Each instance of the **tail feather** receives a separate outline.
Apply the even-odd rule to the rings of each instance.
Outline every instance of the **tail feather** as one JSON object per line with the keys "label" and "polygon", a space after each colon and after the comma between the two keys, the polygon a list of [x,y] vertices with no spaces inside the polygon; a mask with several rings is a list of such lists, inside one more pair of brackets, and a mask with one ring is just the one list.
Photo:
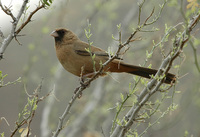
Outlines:
{"label": "tail feather", "polygon": [[[131,65],[127,64],[121,63],[119,68],[117,72],[124,72],[136,75],[150,79],[152,74],[153,75],[155,76],[155,75],[157,72],[158,71],[154,69],[146,68],[138,66]],[[167,72],[166,77],[164,81],[164,83],[170,84],[175,82],[176,76],[174,74],[168,73]]]}

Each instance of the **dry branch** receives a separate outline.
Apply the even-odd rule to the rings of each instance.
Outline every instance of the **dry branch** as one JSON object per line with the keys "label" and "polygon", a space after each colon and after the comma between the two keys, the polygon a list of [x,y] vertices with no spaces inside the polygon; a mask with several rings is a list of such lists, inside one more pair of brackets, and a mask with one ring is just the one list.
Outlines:
{"label": "dry branch", "polygon": [[31,12],[26,21],[23,24],[22,23],[18,29],[17,28],[18,23],[19,25],[19,21],[21,17],[24,13],[24,12],[26,9],[27,3],[29,2],[28,0],[24,0],[24,1],[21,7],[17,16],[15,17],[10,9],[10,8],[7,7],[2,5],[2,4],[1,0],[0,1],[0,5],[1,9],[5,12],[4,13],[11,17],[13,21],[12,20],[12,25],[10,34],[9,34],[6,38],[0,30],[1,34],[0,32],[2,39],[3,37],[3,41],[0,48],[0,60],[3,59],[4,53],[6,49],[14,37],[19,44],[20,44],[18,40],[16,38],[19,33],[31,20],[32,16],[40,10],[40,9],[45,8],[45,5],[44,4],[40,5],[32,12]]}
{"label": "dry branch", "polygon": [[[125,119],[127,123],[124,125],[118,125],[117,126],[111,136],[112,137],[124,137],[135,121],[136,118],[138,113],[143,106],[149,99],[152,95],[158,91],[162,83],[162,80],[157,82],[157,80],[156,79],[152,79],[148,84],[146,88],[141,92],[138,98],[138,101],[136,105],[134,105],[124,117],[124,118],[121,122],[124,124],[124,119]],[[182,54],[183,48],[184,46],[189,39],[190,34],[193,29],[197,24],[199,21],[200,17],[200,13],[192,19],[191,20],[189,24],[186,28],[182,35],[175,39],[174,44],[175,50],[170,53],[163,61],[155,77],[157,76],[161,76],[161,74],[166,74],[169,70],[170,69],[173,62],[180,54],[181,52]]]}
{"label": "dry branch", "polygon": [[[120,37],[119,37],[119,42],[118,48],[115,54],[109,59],[104,63],[103,63],[101,67],[91,78],[81,82],[80,86],[79,86],[74,90],[74,94],[68,104],[64,112],[60,118],[59,116],[59,122],[56,130],[53,134],[53,137],[57,137],[62,129],[64,128],[63,123],[65,119],[66,121],[66,117],[70,112],[70,110],[72,106],[76,99],[82,95],[82,91],[86,89],[91,83],[92,82],[102,74],[105,67],[111,62],[115,59],[119,57],[117,56],[121,54],[120,53],[121,49],[125,47],[130,44],[133,38],[136,34],[138,32],[142,29],[141,28],[147,25],[148,25],[147,22],[152,16],[152,14],[150,14],[150,15],[141,26],[138,26],[138,27],[129,37],[124,43],[121,43],[120,39],[122,38]],[[119,31],[119,36],[120,36],[121,36],[121,31]]]}

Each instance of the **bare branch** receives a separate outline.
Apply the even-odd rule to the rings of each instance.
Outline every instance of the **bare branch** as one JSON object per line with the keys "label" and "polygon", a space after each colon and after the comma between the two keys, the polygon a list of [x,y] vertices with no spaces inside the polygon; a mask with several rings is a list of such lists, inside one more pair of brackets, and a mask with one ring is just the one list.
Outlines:
{"label": "bare branch", "polygon": [[[53,101],[54,103],[54,99],[53,97],[49,97],[48,100],[48,105],[45,107],[44,108],[41,125],[42,130],[41,135],[45,137],[47,137],[50,133],[50,131],[48,125],[49,125],[48,122],[48,118],[51,112]],[[57,79],[59,79],[61,75],[62,71],[62,67],[59,63],[58,70],[58,72],[57,70],[54,78],[55,81],[53,83],[57,82]],[[88,20],[92,21],[95,17],[95,15],[102,9],[98,7],[99,8],[94,9],[94,10],[90,16],[89,14]],[[83,36],[84,34],[84,32],[80,30],[77,30],[77,31],[79,38]],[[103,1],[101,2],[101,6],[104,7],[102,6],[108,2],[110,1],[108,0]],[[85,24],[80,27],[81,28],[85,28],[86,26]],[[53,92],[53,94],[56,94],[56,89],[54,89]],[[133,13],[135,12],[130,12]],[[55,85],[57,85],[56,83]]]}
{"label": "bare branch", "polygon": [[10,16],[13,20],[14,22],[16,19],[12,13],[10,9],[10,8],[7,7],[2,5],[2,4],[1,0],[0,1],[0,6],[1,8],[4,12],[5,13]]}
{"label": "bare branch", "polygon": [[[0,48],[0,61],[3,57],[3,54],[5,51],[7,47],[15,36],[16,35],[15,32],[16,28],[20,18],[21,18],[22,15],[24,10],[25,10],[25,8],[28,2],[28,0],[24,0],[24,1],[16,18],[12,17],[13,16],[10,11],[10,15],[13,19],[12,28],[10,34],[4,39]],[[4,8],[2,10],[7,14],[9,15],[7,11],[5,10],[3,10]],[[3,7],[2,5],[1,8]]]}
{"label": "bare branch", "polygon": [[0,29],[0,36],[3,40],[5,37],[2,31]]}
{"label": "bare branch", "polygon": [[[59,119],[58,127],[57,128],[53,135],[53,137],[57,137],[62,129],[64,128],[63,123],[65,119],[66,121],[66,117],[70,112],[70,110],[77,97],[80,97],[78,96],[82,95],[82,91],[86,89],[90,84],[90,83],[103,73],[103,70],[107,64],[108,64],[113,60],[117,58],[122,48],[123,48],[131,42],[133,41],[133,38],[137,32],[141,31],[141,27],[142,28],[145,26],[150,25],[156,21],[158,20],[159,16],[153,21],[149,23],[147,22],[152,16],[154,12],[154,9],[141,26],[138,26],[135,30],[130,36],[124,43],[119,42],[118,48],[115,54],[108,60],[103,64],[102,63],[102,67],[92,76],[92,78],[82,82],[80,86],[75,89],[74,94],[68,104],[64,112],[60,118]],[[125,117],[125,118],[129,123],[130,121],[129,125],[126,125],[126,128],[125,131],[123,126],[117,126],[116,130],[113,133],[114,136],[118,136],[121,132],[122,137],[124,135],[133,123],[134,120],[136,115],[139,111],[140,109],[156,91],[158,91],[159,88],[162,84],[165,77],[164,76],[161,80],[157,81],[157,79],[152,79],[149,83],[147,87],[147,88],[144,89],[139,97],[137,106],[132,108],[129,112]],[[161,64],[161,66],[155,77],[158,76],[158,77],[168,73],[170,66],[171,68],[170,62],[172,59],[171,55],[169,55],[165,60],[163,64]],[[150,94],[146,94],[150,92]],[[161,13],[160,11],[159,15]],[[163,8],[162,6],[162,8],[161,11]],[[130,118],[131,120],[128,119]],[[122,132],[123,129],[123,134]]]}
{"label": "bare branch", "polygon": [[189,42],[193,50],[195,63],[197,69],[200,74],[200,66],[198,62],[197,51],[195,50],[197,50],[192,41],[190,40]]}
{"label": "bare branch", "polygon": [[[18,24],[20,19],[26,8],[27,3],[29,2],[28,0],[24,0],[24,1],[21,7],[17,16],[18,17],[14,17],[14,16],[11,11],[10,8],[4,7],[1,2],[1,0],[0,1],[0,6],[3,11],[13,19],[12,24],[11,32],[10,33],[6,38],[2,35],[4,33],[1,33],[1,38],[2,36],[3,40],[2,44],[0,48],[0,60],[3,59],[3,55],[8,45],[9,45],[13,38],[15,38],[18,43],[20,44],[18,40],[16,38],[18,33],[30,22],[33,15],[41,9],[46,7],[45,6],[44,4],[43,4],[39,6],[32,12],[31,12],[26,21],[17,29],[17,27]],[[16,28],[17,30],[16,32]]]}
{"label": "bare branch", "polygon": [[70,112],[71,107],[75,101],[77,97],[79,97],[82,93],[82,91],[86,89],[90,84],[90,83],[100,76],[103,73],[103,69],[112,61],[117,58],[120,53],[121,49],[130,43],[132,38],[135,35],[131,35],[128,39],[124,44],[120,44],[118,47],[118,49],[114,56],[113,56],[103,64],[99,70],[91,77],[92,78],[86,81],[82,81],[84,82],[78,87],[74,90],[74,94],[68,104],[68,105],[65,110],[63,114],[59,119],[58,127],[57,128],[55,132],[54,133],[53,137],[57,137],[60,132],[63,128],[63,123],[66,117]]}
{"label": "bare branch", "polygon": [[[59,117],[59,121],[58,126],[56,130],[53,134],[53,137],[57,137],[62,129],[64,128],[63,125],[63,123],[66,117],[70,112],[70,110],[77,97],[80,97],[78,96],[82,95],[82,91],[86,89],[90,84],[93,81],[97,78],[103,73],[103,69],[111,62],[115,59],[119,57],[117,56],[121,54],[120,53],[121,49],[125,47],[131,43],[132,42],[133,42],[132,38],[136,35],[136,33],[140,31],[142,27],[146,26],[144,24],[140,26],[130,35],[130,37],[122,44],[123,43],[119,42],[118,48],[116,52],[110,59],[103,63],[101,67],[89,80],[85,81],[82,82],[80,86],[75,89],[74,94],[68,104],[64,112],[60,118]],[[119,35],[122,35],[120,34],[121,32],[119,31]],[[127,23],[126,21],[125,23]],[[147,20],[148,22],[148,19]]]}
{"label": "bare branch", "polygon": [[[143,106],[156,91],[158,91],[162,83],[162,80],[157,82],[157,80],[156,79],[152,79],[148,84],[146,88],[140,93],[137,104],[132,107],[128,113],[124,117],[127,122],[124,126],[118,125],[115,129],[111,136],[112,137],[119,137],[117,136],[123,137],[127,132],[133,124],[136,117],[138,113]],[[163,73],[166,74],[169,70],[171,67],[173,61],[179,56],[182,51],[185,44],[189,39],[189,37],[190,33],[195,26],[196,26],[199,21],[200,17],[200,12],[198,15],[193,18],[189,24],[186,29],[182,34],[181,36],[177,38],[174,42],[174,46],[176,46],[176,47],[175,51],[171,52],[163,61],[155,77],[158,76],[159,76]],[[124,123],[123,119],[121,122]]]}
{"label": "bare branch", "polygon": [[31,23],[31,19],[34,14],[40,10],[40,9],[45,8],[45,5],[43,4],[39,6],[32,12],[30,14],[26,21],[20,26],[16,32],[17,35],[30,21]]}
{"label": "bare branch", "polygon": [[[16,125],[10,136],[11,137],[15,136],[17,132],[18,131],[19,131],[22,126],[25,125],[26,125],[27,130],[26,132],[26,136],[28,137],[30,134],[31,127],[30,129],[31,123],[35,115],[37,109],[38,103],[42,101],[52,93],[50,92],[44,96],[43,95],[40,99],[39,96],[40,91],[41,93],[42,85],[42,80],[41,82],[31,95],[29,94],[27,92],[25,88],[25,92],[27,93],[28,98],[28,99],[27,103],[22,111],[18,115],[18,120],[16,121]],[[22,117],[22,121],[21,119]]]}
{"label": "bare branch", "polygon": [[53,134],[54,134],[53,137],[57,137],[62,129],[64,128],[63,125],[64,120],[66,117],[70,112],[71,107],[75,101],[77,97],[79,97],[83,90],[87,88],[88,84],[87,86],[80,85],[82,86],[77,87],[74,92],[75,92],[72,97],[67,106],[64,112],[60,118],[59,116],[59,121],[58,126],[56,130]]}
{"label": "bare branch", "polygon": [[[88,115],[91,114],[92,111],[97,108],[97,106],[100,102],[103,97],[103,96],[105,92],[105,89],[103,92],[101,88],[102,87],[104,86],[104,82],[103,79],[99,79],[95,86],[94,91],[92,93],[90,101],[88,101],[83,110],[85,111],[81,112],[80,116],[75,119],[77,120],[73,121],[73,122],[71,126],[70,126],[71,128],[70,129],[68,125],[68,129],[63,132],[65,132],[64,135],[71,137],[76,136],[77,136],[77,135],[82,128],[85,127],[85,122],[87,122]],[[74,128],[75,127],[77,128]]]}
{"label": "bare branch", "polygon": [[155,7],[154,7],[151,13],[146,19],[144,22],[144,25],[147,25],[147,21],[151,18],[154,13],[155,9]]}
{"label": "bare branch", "polygon": [[1,117],[0,120],[0,125],[3,120],[4,120],[7,125],[7,126],[11,126],[10,125],[5,117]]}

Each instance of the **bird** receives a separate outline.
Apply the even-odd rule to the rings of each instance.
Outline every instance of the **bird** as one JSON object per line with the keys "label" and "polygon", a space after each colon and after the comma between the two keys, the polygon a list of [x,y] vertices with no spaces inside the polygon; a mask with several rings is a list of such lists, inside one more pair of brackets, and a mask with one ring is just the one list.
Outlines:
{"label": "bird", "polygon": [[[98,70],[100,69],[102,63],[104,63],[108,60],[110,56],[106,51],[102,49],[89,44],[79,39],[78,36],[68,29],[62,28],[58,28],[53,31],[50,35],[54,37],[55,41],[55,48],[57,57],[60,62],[64,68],[64,69],[73,74],[79,77],[84,76],[85,76],[89,78],[93,76],[95,72],[94,71],[94,61],[95,63],[95,69]],[[158,70],[139,66],[129,64],[125,63],[119,58],[115,58],[115,59],[105,66],[102,73],[99,75],[103,76],[107,74],[107,72],[114,72],[119,73],[123,72],[132,74],[146,78],[151,79],[153,74],[154,77]],[[163,82],[167,84],[171,84],[175,82],[176,77],[174,74],[168,73],[167,73]],[[91,50],[91,52],[86,51],[89,47]],[[91,55],[95,55],[94,59],[92,59]]]}

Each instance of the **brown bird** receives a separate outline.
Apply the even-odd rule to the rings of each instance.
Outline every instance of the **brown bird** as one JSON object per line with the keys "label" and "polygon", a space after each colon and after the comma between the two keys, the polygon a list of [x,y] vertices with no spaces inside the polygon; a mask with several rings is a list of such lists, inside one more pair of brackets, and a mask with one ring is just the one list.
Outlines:
{"label": "brown bird", "polygon": [[[81,73],[84,76],[91,77],[94,72],[92,59],[89,52],[85,49],[89,48],[89,44],[80,40],[74,33],[67,29],[62,28],[54,30],[51,34],[55,39],[55,46],[57,57],[64,68],[69,72],[75,75],[80,77]],[[107,65],[104,69],[104,73],[102,75],[106,75],[106,72],[119,72],[117,73],[124,72],[132,74],[133,74],[147,78],[151,79],[151,75],[155,75],[157,72],[157,70],[133,65],[127,64],[123,62],[119,59],[115,59]],[[96,70],[99,70],[101,66],[100,63],[104,63],[105,62],[109,59],[109,55],[103,50],[99,48],[92,46],[91,47],[91,52],[93,56],[95,54],[94,62],[95,60],[95,66]],[[164,83],[170,84],[174,82],[175,80],[175,75],[170,73],[167,73]]]}

